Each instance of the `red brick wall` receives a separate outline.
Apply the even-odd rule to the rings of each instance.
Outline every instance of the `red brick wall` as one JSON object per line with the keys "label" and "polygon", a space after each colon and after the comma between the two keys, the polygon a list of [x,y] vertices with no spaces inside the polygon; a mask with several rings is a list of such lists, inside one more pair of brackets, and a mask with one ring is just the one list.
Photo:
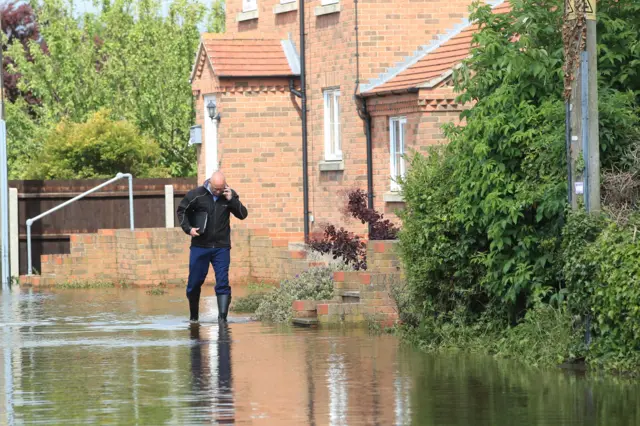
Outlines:
{"label": "red brick wall", "polygon": [[[309,164],[310,210],[315,220],[311,227],[312,231],[319,230],[322,223],[347,224],[339,211],[345,200],[338,193],[354,188],[366,189],[366,145],[364,124],[357,114],[353,97],[356,78],[355,2],[344,0],[340,2],[341,12],[322,16],[315,16],[314,9],[321,4],[321,0],[310,0],[306,3]],[[254,215],[244,226],[266,226],[283,235],[288,234],[292,239],[302,231],[300,124],[288,93],[276,91],[250,95],[226,92],[220,99],[221,110],[231,108],[220,123],[220,140],[224,143],[242,145],[242,148],[221,147],[220,153],[226,160],[222,167],[230,178],[230,184],[236,186]],[[414,52],[418,46],[428,44],[435,35],[447,32],[460,23],[468,13],[469,0],[408,0],[388,2],[373,0],[359,0],[359,38],[361,82],[376,77]],[[227,35],[262,38],[278,37],[284,39],[290,35],[299,50],[298,11],[275,15],[273,9],[280,0],[258,0],[259,19],[236,23],[236,17],[241,8],[241,0],[227,0]],[[319,164],[324,158],[324,125],[323,88],[339,87],[341,91],[341,133],[344,167],[342,171],[319,171]],[[391,214],[398,205],[383,203],[383,195],[389,186],[388,131],[388,115],[376,117],[373,130],[375,149],[375,199],[377,208]],[[413,146],[424,146],[440,142],[430,123],[419,118],[420,110],[416,110],[410,124],[413,134]],[[272,207],[262,196],[274,187],[264,186],[280,182],[284,187],[275,195],[289,194],[292,199]],[[353,231],[364,234],[366,227],[352,220],[347,226]],[[240,165],[239,157],[245,164],[233,171],[233,164]],[[407,95],[416,102],[418,95]],[[229,128],[227,123],[235,123],[237,127]],[[269,126],[274,126],[277,132],[269,131]],[[286,212],[291,205],[292,215]]]}
{"label": "red brick wall", "polygon": [[300,115],[297,106],[297,101],[288,90],[288,80],[223,81],[223,91],[219,96],[223,118],[219,127],[219,162],[230,186],[237,190],[249,210],[249,216],[244,222],[236,222],[236,227],[269,228],[273,237],[287,237],[293,240],[300,240],[303,233],[303,218]]}
{"label": "red brick wall", "polygon": [[[413,53],[420,46],[427,44],[436,36],[447,32],[468,16],[468,10],[471,0],[396,0],[392,1],[358,0],[358,9],[361,76],[362,82],[378,75]],[[355,2],[346,0],[340,1],[340,12],[316,17],[313,10],[321,4],[321,0],[305,0],[305,9],[307,40],[307,65],[309,76],[308,85],[315,88],[324,74],[336,73],[341,82],[349,85],[351,91],[355,85]],[[238,35],[247,36],[254,34],[259,38],[281,37],[286,39],[290,33],[297,46],[299,41],[298,10],[282,14],[274,14],[274,8],[281,0],[258,0],[259,17],[255,20],[236,23],[236,18],[242,7],[242,0],[228,0],[226,5],[227,17],[226,34],[232,36]]]}
{"label": "red brick wall", "polygon": [[[155,228],[132,231],[124,229],[112,230],[103,230],[96,234],[71,235],[71,254],[42,256],[42,270],[40,275],[20,277],[23,284],[48,285],[77,281],[104,281],[142,286],[163,284],[184,285],[188,276],[189,238],[180,228]],[[307,253],[294,246],[290,248],[287,240],[271,238],[267,229],[233,230],[230,275],[231,284],[250,281],[274,283],[303,271],[314,265],[323,263],[307,259]],[[214,282],[215,276],[211,268],[206,282]]]}

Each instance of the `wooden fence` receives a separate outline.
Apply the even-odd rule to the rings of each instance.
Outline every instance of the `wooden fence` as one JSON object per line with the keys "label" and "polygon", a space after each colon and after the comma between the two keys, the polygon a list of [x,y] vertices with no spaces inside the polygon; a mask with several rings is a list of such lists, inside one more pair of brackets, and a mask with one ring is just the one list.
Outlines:
{"label": "wooden fence", "polygon": [[[127,179],[123,179],[93,193],[78,201],[41,219],[32,225],[32,255],[34,271],[40,271],[40,256],[44,254],[62,254],[69,253],[69,236],[73,233],[93,233],[100,229],[129,228],[129,204]],[[106,180],[93,180],[9,181],[9,187],[18,189],[19,245],[20,257],[19,264],[20,275],[27,273],[27,253],[26,220],[36,216],[104,182]],[[174,179],[133,179],[134,217],[136,228],[150,228],[165,227],[165,185],[173,185],[175,208],[189,190],[197,185],[196,178],[178,178]],[[179,226],[174,207],[174,226]]]}

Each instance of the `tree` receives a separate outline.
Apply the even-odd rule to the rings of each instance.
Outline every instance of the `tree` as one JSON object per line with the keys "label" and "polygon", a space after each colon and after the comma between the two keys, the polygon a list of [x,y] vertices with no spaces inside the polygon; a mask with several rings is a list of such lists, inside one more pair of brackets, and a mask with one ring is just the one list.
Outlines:
{"label": "tree", "polygon": [[65,119],[53,129],[47,137],[38,159],[30,163],[30,176],[41,179],[78,179],[111,177],[119,172],[130,173],[137,177],[164,177],[168,173],[157,165],[157,160],[160,149],[156,143],[147,137],[140,135],[136,127],[127,121],[114,121],[109,118],[109,111],[101,110],[90,117],[86,123],[75,123]]}
{"label": "tree", "polygon": [[[441,312],[451,308],[451,301],[461,300],[478,310],[491,300],[521,311],[529,304],[549,297],[561,284],[561,232],[564,222],[567,189],[564,124],[563,73],[563,49],[561,33],[563,6],[561,0],[512,0],[510,12],[495,15],[489,6],[476,7],[470,18],[478,21],[480,29],[474,36],[471,55],[453,76],[460,103],[474,104],[462,114],[466,125],[446,127],[449,142],[442,155],[428,160],[416,155],[403,188],[406,204],[402,217],[401,247],[409,279],[420,300],[445,301],[437,307]],[[627,93],[620,80],[605,77],[600,80],[601,157],[603,164],[619,163],[623,153],[637,135],[638,119],[635,92]],[[640,8],[630,2],[607,0],[598,3],[600,39],[620,48],[638,21]],[[615,65],[631,76],[640,54],[634,43],[621,54],[616,55]],[[606,54],[598,59],[604,73],[611,69],[610,58]],[[601,25],[614,15],[627,17],[628,24],[616,19],[617,25]],[[599,45],[599,52],[608,47]]]}
{"label": "tree", "polygon": [[224,33],[226,28],[226,4],[225,0],[215,0],[211,11],[208,17],[208,22],[207,31],[214,33]]}
{"label": "tree", "polygon": [[[18,98],[22,98],[30,105],[34,105],[38,104],[38,100],[29,92],[24,93],[18,89],[18,81],[21,74],[8,71],[9,64],[13,64],[12,58],[6,54],[7,46],[16,43],[20,43],[25,49],[30,41],[39,43],[41,39],[38,24],[33,10],[30,4],[13,1],[0,6],[0,17],[3,33],[7,40],[2,43],[3,55],[3,78],[5,93],[5,99],[11,102],[15,102]],[[46,46],[43,46],[44,51],[46,52]]]}
{"label": "tree", "polygon": [[170,4],[168,16],[161,16],[161,2],[153,0],[123,0],[105,1],[100,12],[86,15],[79,19],[74,18],[72,7],[61,0],[45,0],[35,7],[42,36],[46,42],[46,48],[31,40],[26,47],[14,42],[8,50],[16,64],[9,69],[22,75],[18,86],[21,90],[30,91],[42,101],[38,114],[46,123],[55,123],[62,120],[81,123],[101,108],[110,108],[113,119],[126,119],[138,127],[141,133],[158,142],[161,149],[159,158],[163,166],[169,169],[172,176],[194,175],[196,170],[195,151],[188,145],[189,129],[195,118],[189,76],[199,40],[198,24],[204,18],[204,7],[194,0],[175,0]]}

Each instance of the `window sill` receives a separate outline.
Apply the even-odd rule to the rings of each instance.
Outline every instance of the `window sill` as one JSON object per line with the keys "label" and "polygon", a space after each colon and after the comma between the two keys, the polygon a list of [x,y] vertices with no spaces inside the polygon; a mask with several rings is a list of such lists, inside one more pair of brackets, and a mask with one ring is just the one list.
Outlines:
{"label": "window sill", "polygon": [[340,160],[341,161],[320,161],[319,164],[319,169],[321,172],[334,171],[343,171],[344,169],[344,161]]}
{"label": "window sill", "polygon": [[404,199],[403,195],[399,192],[391,191],[392,192],[387,192],[383,195],[383,199],[385,203],[404,203]]}
{"label": "window sill", "polygon": [[252,11],[242,12],[237,15],[237,22],[242,22],[251,20],[256,19],[258,19],[258,10],[254,10]]}
{"label": "window sill", "polygon": [[298,3],[294,1],[294,2],[285,3],[274,6],[274,14],[280,14],[287,13],[289,12],[298,10]]}
{"label": "window sill", "polygon": [[341,3],[337,2],[335,3],[316,7],[314,13],[315,11],[315,16],[319,16],[331,14],[340,12],[340,4]]}

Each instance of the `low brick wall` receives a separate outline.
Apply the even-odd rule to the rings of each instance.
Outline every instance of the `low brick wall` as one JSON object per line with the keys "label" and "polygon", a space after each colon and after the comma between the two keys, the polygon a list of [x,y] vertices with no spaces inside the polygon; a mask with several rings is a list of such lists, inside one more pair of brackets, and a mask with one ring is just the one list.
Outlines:
{"label": "low brick wall", "polygon": [[[162,284],[183,285],[187,280],[190,238],[179,228],[152,228],[133,231],[121,229],[113,230],[102,230],[95,234],[77,234],[70,236],[71,254],[42,256],[42,270],[40,275],[20,277],[21,284],[39,286],[44,286],[73,281],[106,281],[131,285],[146,286]],[[319,265],[324,262],[311,260],[300,244],[291,244],[288,240],[271,238],[267,230],[259,229],[251,230],[239,229],[232,232],[232,242],[230,280],[234,283],[251,281],[256,282],[274,283],[303,271],[309,267]],[[211,267],[206,281],[214,282],[214,274]]]}
{"label": "low brick wall", "polygon": [[404,273],[401,267],[401,262],[397,253],[397,241],[369,241],[367,245],[367,263],[368,269],[364,271],[334,272],[334,294],[332,299],[322,301],[302,300],[294,301],[292,306],[294,318],[294,322],[305,324],[311,319],[320,324],[364,324],[370,321],[376,322],[385,327],[390,327],[397,323],[399,319],[397,307],[391,296],[391,287],[404,279]]}

